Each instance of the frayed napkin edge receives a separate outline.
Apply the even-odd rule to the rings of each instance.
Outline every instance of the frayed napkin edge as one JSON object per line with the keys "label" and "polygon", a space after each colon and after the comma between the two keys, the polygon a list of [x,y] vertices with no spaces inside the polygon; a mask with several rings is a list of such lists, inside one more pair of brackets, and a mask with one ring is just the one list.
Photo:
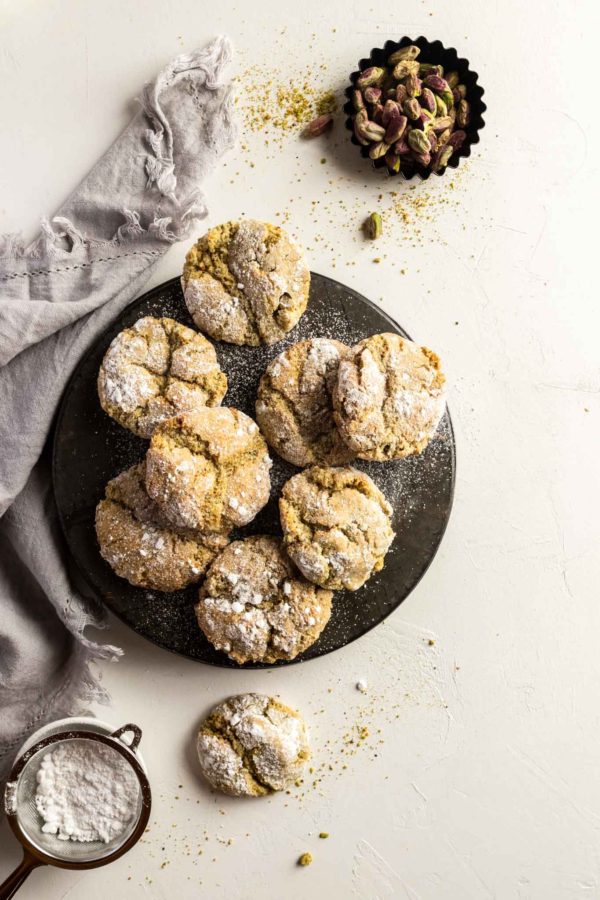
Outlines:
{"label": "frayed napkin edge", "polygon": [[[198,189],[182,201],[176,197],[177,181],[173,156],[173,143],[170,125],[160,105],[160,97],[178,75],[193,70],[200,72],[205,88],[216,91],[225,85],[226,72],[232,60],[233,50],[231,42],[226,35],[219,35],[208,45],[189,54],[183,54],[170,61],[154,80],[145,85],[139,100],[150,126],[143,135],[151,153],[145,157],[145,168],[149,187],[154,185],[161,196],[168,198],[177,207],[177,216],[156,216],[146,226],[142,224],[139,212],[126,208],[121,209],[124,221],[109,240],[92,239],[83,234],[69,218],[58,216],[41,220],[39,237],[27,247],[21,232],[0,233],[0,261],[21,260],[47,261],[76,257],[92,248],[106,249],[135,241],[176,243],[189,235],[191,223],[205,217],[208,211],[202,194]],[[224,114],[229,115],[230,111],[225,105]]]}

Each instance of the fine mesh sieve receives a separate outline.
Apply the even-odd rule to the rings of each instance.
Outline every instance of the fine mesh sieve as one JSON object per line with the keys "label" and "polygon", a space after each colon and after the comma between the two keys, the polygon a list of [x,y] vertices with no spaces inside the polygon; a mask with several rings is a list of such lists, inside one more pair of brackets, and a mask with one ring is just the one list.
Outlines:
{"label": "fine mesh sieve", "polygon": [[[0,888],[0,900],[9,900],[34,867],[45,864],[68,868],[89,868],[107,864],[129,850],[142,835],[150,814],[151,798],[149,782],[135,752],[141,736],[139,728],[134,725],[127,725],[108,735],[101,734],[91,731],[62,731],[48,736],[25,751],[15,762],[5,790],[5,811],[11,828],[25,849],[24,862]],[[104,746],[102,752],[108,760],[113,753],[126,761],[135,776],[138,787],[134,813],[121,832],[106,843],[100,840],[87,842],[59,839],[57,835],[43,832],[41,827],[44,823],[36,807],[35,797],[38,786],[37,775],[45,755],[61,746],[68,744],[90,746],[89,742],[98,742]],[[127,744],[121,737],[129,731],[134,735],[131,743]]]}

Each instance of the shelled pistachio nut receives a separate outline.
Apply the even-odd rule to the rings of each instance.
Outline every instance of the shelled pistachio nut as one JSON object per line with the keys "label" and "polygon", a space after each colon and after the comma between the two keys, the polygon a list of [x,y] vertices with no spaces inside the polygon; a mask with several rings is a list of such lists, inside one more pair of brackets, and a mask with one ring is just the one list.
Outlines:
{"label": "shelled pistachio nut", "polygon": [[372,85],[377,85],[381,83],[385,77],[386,71],[384,68],[376,67],[369,67],[361,72],[356,82],[358,88],[365,88]]}
{"label": "shelled pistachio nut", "polygon": [[436,109],[436,105],[435,96],[431,90],[427,87],[423,87],[421,92],[420,103],[422,107],[430,112],[435,113]]}
{"label": "shelled pistachio nut", "polygon": [[407,117],[400,114],[397,114],[391,118],[387,127],[385,135],[385,141],[390,144],[394,143],[401,139],[406,129],[408,122]]}
{"label": "shelled pistachio nut", "polygon": [[401,114],[401,110],[399,104],[394,100],[388,99],[384,105],[382,117],[382,124],[386,127],[391,119]]}
{"label": "shelled pistachio nut", "polygon": [[398,80],[400,80],[410,75],[417,76],[420,68],[417,60],[402,60],[396,64],[393,70],[393,77]]}
{"label": "shelled pistachio nut", "polygon": [[395,66],[398,62],[406,60],[414,60],[420,55],[420,48],[415,45],[407,45],[395,51],[389,56],[387,61],[389,66]]}
{"label": "shelled pistachio nut", "polygon": [[451,128],[449,127],[440,133],[436,135],[437,141],[438,149],[447,143],[452,133]]}
{"label": "shelled pistachio nut", "polygon": [[448,111],[452,109],[454,105],[454,99],[452,91],[448,89],[448,90],[441,91],[439,95],[447,107]]}
{"label": "shelled pistachio nut", "polygon": [[395,98],[397,102],[401,104],[406,98],[407,100],[408,95],[406,87],[402,82],[396,86]]}
{"label": "shelled pistachio nut", "polygon": [[356,112],[353,124],[354,128],[354,132],[357,139],[361,144],[366,146],[370,143],[369,139],[363,136],[363,131],[368,119],[368,111],[364,108]]}
{"label": "shelled pistachio nut", "polygon": [[371,239],[375,239],[381,236],[382,232],[382,219],[380,214],[372,211],[363,224],[363,229],[367,237]]}
{"label": "shelled pistachio nut", "polygon": [[368,120],[363,127],[363,136],[371,141],[382,141],[385,135],[386,129],[376,123]]}
{"label": "shelled pistachio nut", "polygon": [[444,70],[441,65],[426,63],[420,63],[419,72],[420,77],[424,77],[431,74],[442,76],[444,75]]}
{"label": "shelled pistachio nut", "polygon": [[442,98],[438,95],[434,95],[436,109],[435,111],[437,116],[446,116],[448,112],[448,108]]}
{"label": "shelled pistachio nut", "polygon": [[403,111],[408,118],[415,121],[419,118],[421,110],[420,104],[416,98],[411,97],[406,99],[402,105]]}
{"label": "shelled pistachio nut", "polygon": [[355,111],[365,110],[365,102],[362,91],[356,88],[352,93],[352,101]]}
{"label": "shelled pistachio nut", "polygon": [[436,172],[446,167],[455,149],[450,144],[446,144],[444,147],[437,151],[437,152],[432,159],[432,169]]}
{"label": "shelled pistachio nut", "polygon": [[415,128],[410,130],[407,137],[407,141],[411,149],[420,154],[430,152],[430,146],[429,141],[424,131]]}
{"label": "shelled pistachio nut", "polygon": [[330,114],[324,114],[317,117],[310,122],[306,128],[305,133],[308,137],[314,137],[319,136],[326,132],[333,124],[333,116]]}
{"label": "shelled pistachio nut", "polygon": [[405,79],[404,83],[407,91],[408,97],[419,97],[421,93],[422,87],[422,80],[415,75],[408,75]]}
{"label": "shelled pistachio nut", "polygon": [[461,99],[458,104],[456,118],[456,123],[462,130],[469,124],[470,118],[470,105],[466,99]]}
{"label": "shelled pistachio nut", "polygon": [[431,128],[436,132],[442,132],[451,127],[452,123],[452,118],[449,116],[434,118],[431,123]]}
{"label": "shelled pistachio nut", "polygon": [[386,155],[390,148],[391,144],[384,141],[380,141],[371,143],[369,150],[369,157],[374,160]]}
{"label": "shelled pistachio nut", "polygon": [[432,90],[439,93],[449,90],[448,82],[441,76],[434,74],[428,74],[424,80],[424,84]]}
{"label": "shelled pistachio nut", "polygon": [[371,103],[377,103],[380,101],[382,94],[382,89],[375,85],[371,85],[366,87],[364,91],[364,101]]}

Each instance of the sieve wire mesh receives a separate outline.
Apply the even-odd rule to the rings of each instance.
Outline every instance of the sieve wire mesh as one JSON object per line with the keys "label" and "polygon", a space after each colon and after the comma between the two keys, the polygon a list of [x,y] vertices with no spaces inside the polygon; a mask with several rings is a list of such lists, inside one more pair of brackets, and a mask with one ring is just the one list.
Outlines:
{"label": "sieve wire mesh", "polygon": [[[42,748],[34,753],[25,765],[20,775],[16,788],[16,817],[20,828],[30,842],[39,850],[48,856],[58,860],[67,860],[71,863],[79,863],[83,866],[109,856],[120,848],[127,840],[134,830],[140,818],[143,796],[137,773],[132,769],[138,783],[138,792],[135,812],[120,834],[107,843],[100,841],[83,842],[71,840],[61,840],[56,835],[42,832],[44,822],[35,805],[35,795],[38,787],[37,774],[44,756],[68,742],[89,744],[90,740],[83,738],[67,738]],[[116,749],[103,745],[104,749],[123,759]]]}

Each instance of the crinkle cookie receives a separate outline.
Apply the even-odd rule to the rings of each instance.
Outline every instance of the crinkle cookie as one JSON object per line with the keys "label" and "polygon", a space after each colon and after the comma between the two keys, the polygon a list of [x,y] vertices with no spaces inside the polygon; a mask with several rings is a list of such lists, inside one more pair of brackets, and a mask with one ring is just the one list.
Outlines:
{"label": "crinkle cookie", "polygon": [[267,446],[255,422],[236,408],[205,408],[197,412],[181,415],[163,422],[154,431],[146,457],[146,486],[148,493],[159,505],[168,519],[178,526],[213,532],[228,532],[234,527],[248,524],[268,501],[270,493],[270,459]]}
{"label": "crinkle cookie", "polygon": [[316,338],[294,344],[279,355],[269,364],[259,384],[256,406],[257,421],[270,446],[282,457],[293,464],[302,467],[318,463],[336,465],[347,463],[354,459],[355,454],[344,442],[334,422],[331,393],[336,380],[340,361],[352,352],[341,342],[324,338]]}
{"label": "crinkle cookie", "polygon": [[202,407],[219,405],[227,390],[227,377],[220,369],[214,347],[204,336],[170,318],[156,318],[148,316],[140,319],[130,328],[123,330],[113,339],[103,359],[98,376],[98,392],[102,409],[121,425],[142,437],[148,438],[160,421],[182,412],[195,410]]}
{"label": "crinkle cookie", "polygon": [[254,536],[231,543],[213,562],[201,587],[196,612],[200,628],[211,643],[238,663],[255,662],[271,663],[281,659],[293,659],[315,642],[330,618],[332,594],[311,584],[296,569],[284,551],[281,539],[267,536]]}
{"label": "crinkle cookie", "polygon": [[298,321],[305,310],[308,300],[310,273],[301,253],[283,229],[257,220],[242,220],[224,223],[211,229],[188,251],[183,271],[182,286],[187,306],[196,325],[215,339],[237,344],[256,345],[273,343],[282,339]]}
{"label": "crinkle cookie", "polygon": [[340,363],[337,382],[333,392],[336,423],[345,441],[356,453],[359,458],[382,461],[400,458],[419,453],[426,447],[436,430],[445,409],[444,377],[438,356],[430,350],[391,332],[368,337],[355,346],[351,356]]}
{"label": "crinkle cookie", "polygon": [[300,714],[274,698],[254,693],[235,696],[216,706],[202,724],[197,737],[197,750],[201,771],[212,787],[232,796],[260,796],[288,788],[301,777],[305,765],[310,756],[307,728]]}
{"label": "crinkle cookie", "polygon": [[368,476],[352,467],[314,467],[294,476],[285,484],[280,501],[280,512],[285,548],[302,573],[311,581],[326,588],[355,590],[361,587],[372,573],[380,570],[394,535],[391,525],[391,508],[384,496]]}
{"label": "crinkle cookie", "polygon": [[101,500],[96,509],[96,532],[101,554],[117,574],[136,586],[166,592],[175,591],[200,580],[210,563],[228,541],[223,535],[205,534],[190,530],[179,530],[170,524],[157,506],[146,493],[144,483],[144,463],[130,467],[107,483],[105,499]]}

